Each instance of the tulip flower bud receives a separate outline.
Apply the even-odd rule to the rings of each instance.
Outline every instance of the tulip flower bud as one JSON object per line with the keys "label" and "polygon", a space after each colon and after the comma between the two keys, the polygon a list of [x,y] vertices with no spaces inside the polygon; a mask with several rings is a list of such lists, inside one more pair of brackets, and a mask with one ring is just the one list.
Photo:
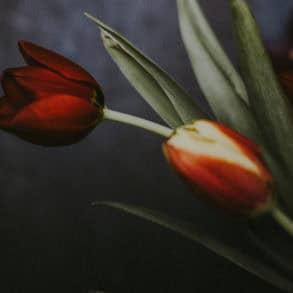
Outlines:
{"label": "tulip flower bud", "polygon": [[272,178],[261,159],[260,149],[249,140],[228,128],[215,122],[204,120],[198,120],[189,125],[178,128],[171,137],[167,140],[163,146],[165,154],[171,165],[201,198],[207,201],[231,214],[242,216],[251,216],[259,214],[270,209],[272,202]]}
{"label": "tulip flower bud", "polygon": [[89,133],[103,117],[103,108],[104,104],[103,95],[99,85],[91,75],[81,67],[73,62],[58,54],[49,50],[28,42],[22,41],[19,44],[20,51],[28,65],[23,67],[13,68],[5,70],[2,76],[1,81],[5,96],[0,99],[0,128],[30,142],[41,145],[53,146],[66,145],[77,142]]}

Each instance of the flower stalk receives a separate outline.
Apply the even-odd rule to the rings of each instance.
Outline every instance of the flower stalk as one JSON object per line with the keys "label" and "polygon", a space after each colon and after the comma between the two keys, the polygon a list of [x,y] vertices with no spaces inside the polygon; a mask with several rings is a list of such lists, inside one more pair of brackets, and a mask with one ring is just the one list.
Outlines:
{"label": "flower stalk", "polygon": [[132,115],[104,108],[104,119],[110,120],[138,127],[144,129],[161,136],[167,138],[169,138],[173,132],[173,130],[172,129],[151,121]]}

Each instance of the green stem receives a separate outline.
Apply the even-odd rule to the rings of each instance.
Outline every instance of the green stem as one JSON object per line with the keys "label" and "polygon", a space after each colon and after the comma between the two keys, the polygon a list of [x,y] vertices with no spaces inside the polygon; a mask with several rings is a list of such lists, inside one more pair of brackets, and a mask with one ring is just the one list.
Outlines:
{"label": "green stem", "polygon": [[275,220],[282,226],[284,230],[286,230],[289,235],[292,236],[293,236],[293,220],[288,217],[277,205],[275,205],[272,210],[272,215]]}
{"label": "green stem", "polygon": [[104,118],[110,120],[123,123],[134,126],[139,127],[169,139],[173,132],[173,130],[169,128],[154,122],[135,116],[115,111],[105,108],[104,111]]}

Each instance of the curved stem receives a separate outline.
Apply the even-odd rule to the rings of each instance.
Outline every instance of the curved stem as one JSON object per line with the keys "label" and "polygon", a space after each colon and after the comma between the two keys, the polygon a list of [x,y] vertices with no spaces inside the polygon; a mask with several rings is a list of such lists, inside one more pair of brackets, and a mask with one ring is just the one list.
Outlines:
{"label": "curved stem", "polygon": [[135,116],[115,111],[105,108],[104,111],[104,118],[110,120],[119,122],[123,123],[142,128],[149,131],[157,134],[164,137],[169,138],[173,132],[173,130],[169,128],[154,122]]}
{"label": "curved stem", "polygon": [[282,226],[284,230],[286,230],[289,235],[292,236],[293,236],[293,220],[288,217],[277,205],[275,205],[272,210],[272,215],[275,220]]}

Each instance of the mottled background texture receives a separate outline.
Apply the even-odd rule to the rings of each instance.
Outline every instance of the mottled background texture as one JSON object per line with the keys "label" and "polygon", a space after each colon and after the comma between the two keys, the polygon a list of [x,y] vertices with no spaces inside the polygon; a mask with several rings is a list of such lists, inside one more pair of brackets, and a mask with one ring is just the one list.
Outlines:
{"label": "mottled background texture", "polygon": [[[52,149],[31,145],[5,133],[0,133],[1,148],[0,153],[0,230],[1,234],[0,267],[1,274],[0,293],[43,292],[86,292],[99,289],[108,292],[268,292],[278,292],[277,290],[227,262],[204,248],[161,228],[113,210],[100,207],[92,207],[91,202],[98,200],[117,200],[159,209],[185,219],[201,223],[222,237],[235,238],[241,243],[246,243],[238,234],[230,235],[228,221],[199,203],[167,166],[161,152],[162,139],[135,128],[106,121],[88,137],[78,144],[68,147]],[[16,42],[20,39],[27,39],[55,50],[74,60],[90,71],[103,87],[108,105],[114,109],[136,114],[156,121],[160,120],[123,77],[102,47],[97,28],[83,16],[84,10],[94,14],[121,32],[168,71],[200,101],[202,96],[195,81],[179,35],[175,0],[0,0],[0,59],[1,69],[24,64],[17,50]],[[283,34],[282,27],[293,0],[251,0],[266,39],[278,40]],[[203,5],[228,54],[237,62],[231,29],[227,0],[205,0]]]}

